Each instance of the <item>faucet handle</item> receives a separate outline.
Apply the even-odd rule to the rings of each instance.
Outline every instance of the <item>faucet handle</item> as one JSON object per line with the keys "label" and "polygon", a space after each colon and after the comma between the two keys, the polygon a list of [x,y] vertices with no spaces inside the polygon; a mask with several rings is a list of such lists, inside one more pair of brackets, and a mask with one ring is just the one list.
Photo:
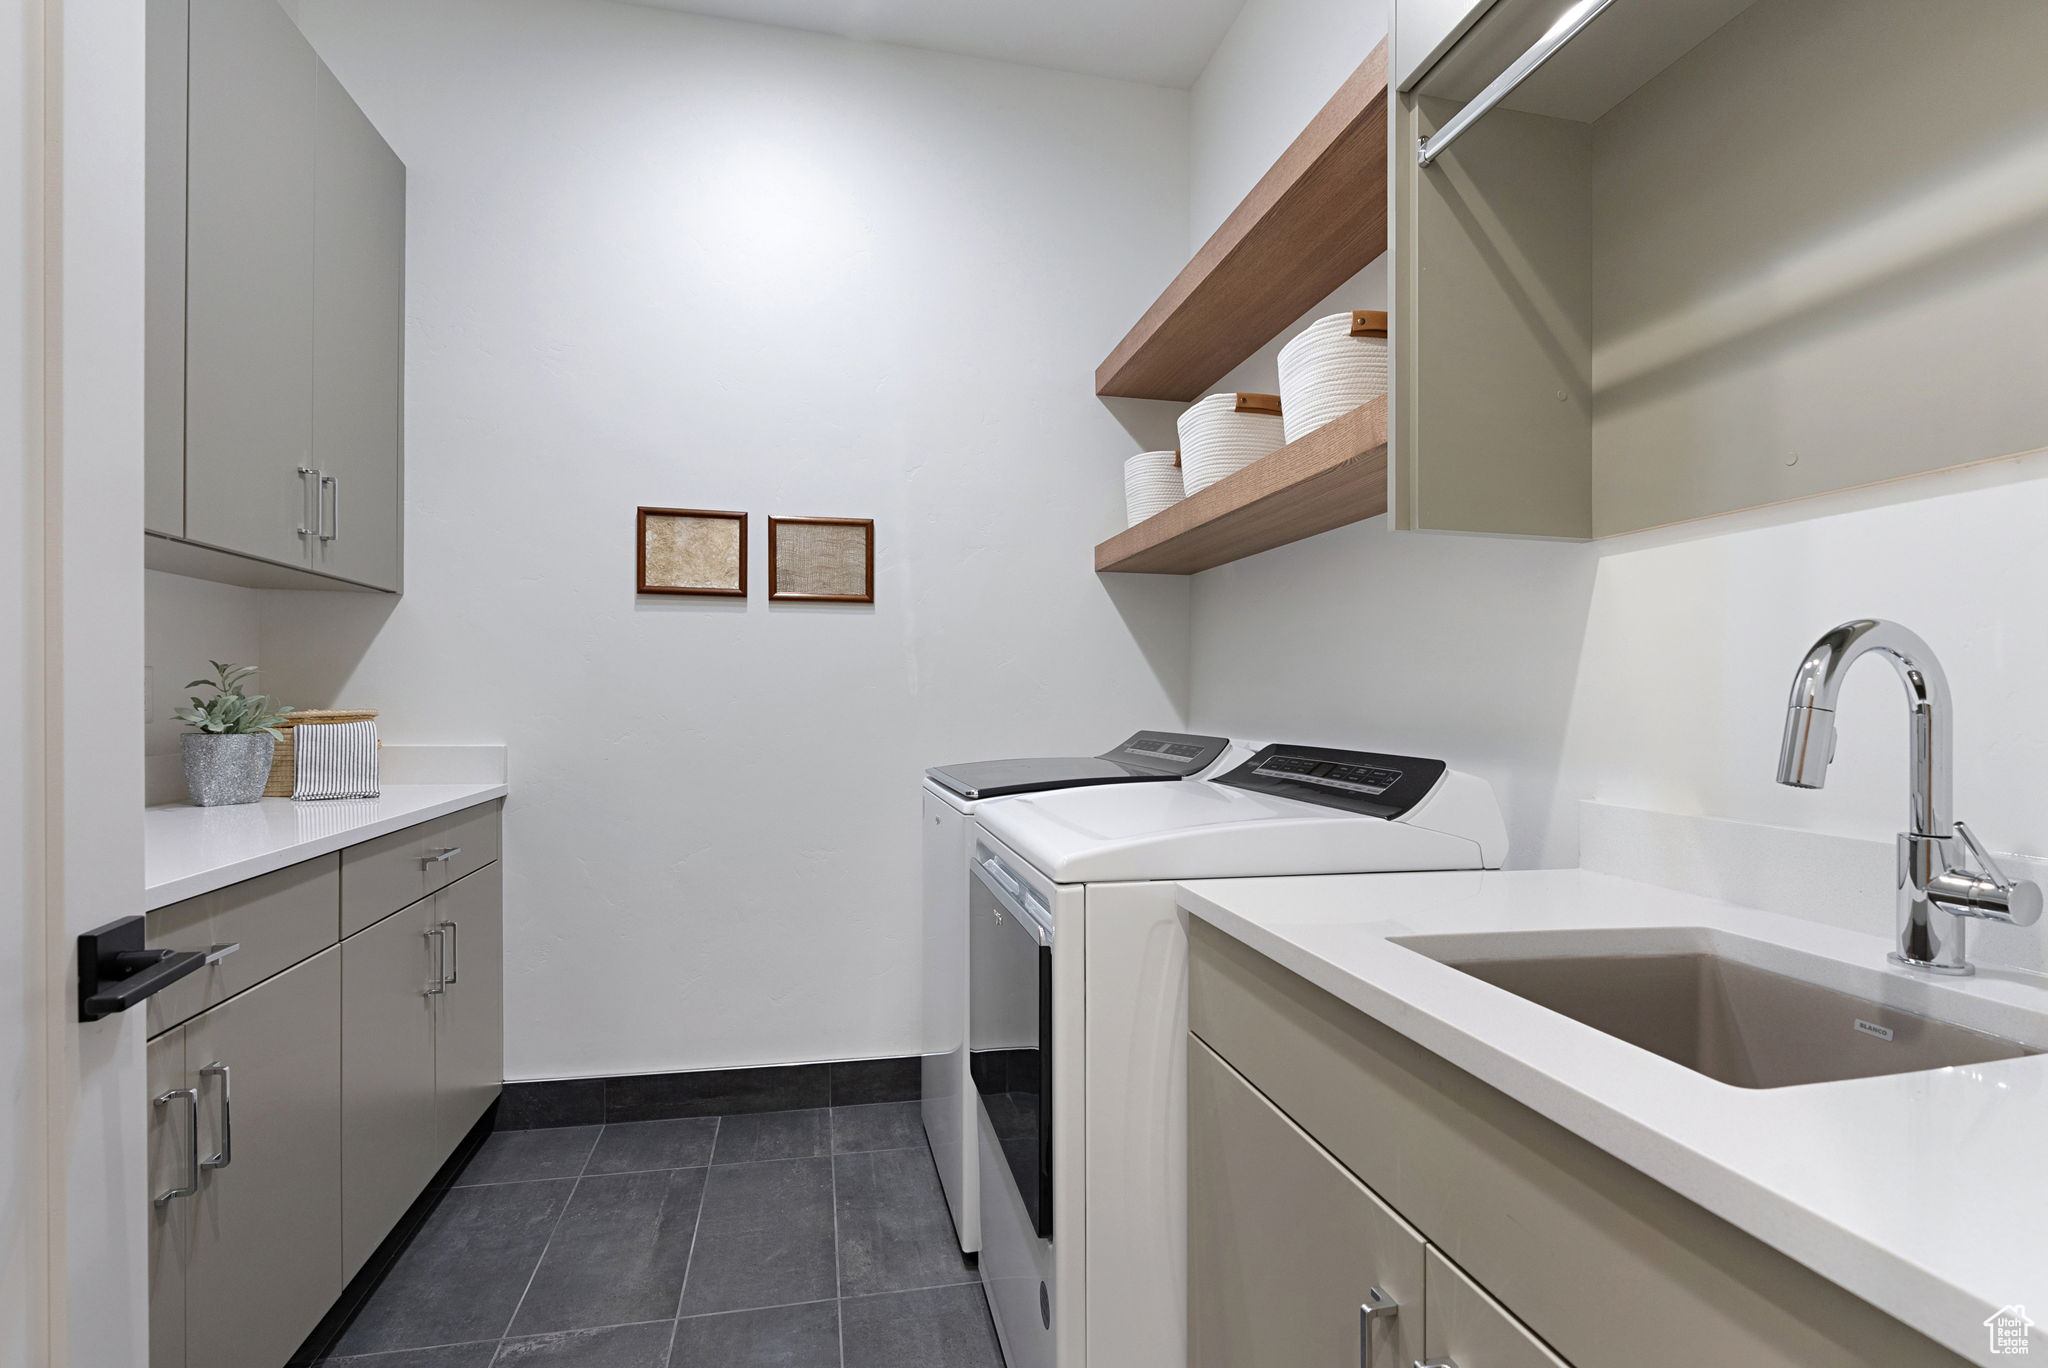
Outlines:
{"label": "faucet handle", "polygon": [[[1936,890],[1937,901],[1957,915],[1976,916],[2027,927],[2039,920],[2044,905],[2041,888],[2032,881],[2014,879],[2007,875],[1964,822],[1957,820],[1952,825],[1972,857],[1988,877],[1989,897],[1980,892],[1957,898],[1942,898],[1939,893],[1952,890]],[[1946,881],[1975,882],[1963,871],[1950,871]]]}

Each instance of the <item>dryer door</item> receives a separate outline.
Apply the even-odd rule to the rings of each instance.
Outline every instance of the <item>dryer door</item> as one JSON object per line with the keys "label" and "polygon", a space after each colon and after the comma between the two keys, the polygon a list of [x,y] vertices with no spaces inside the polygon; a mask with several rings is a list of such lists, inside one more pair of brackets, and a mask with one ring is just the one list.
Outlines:
{"label": "dryer door", "polygon": [[1052,1236],[1052,1119],[1053,923],[1046,904],[985,849],[978,849],[971,866],[976,877],[971,893],[970,1073],[990,1129],[999,1142],[1011,1181],[1040,1238]]}

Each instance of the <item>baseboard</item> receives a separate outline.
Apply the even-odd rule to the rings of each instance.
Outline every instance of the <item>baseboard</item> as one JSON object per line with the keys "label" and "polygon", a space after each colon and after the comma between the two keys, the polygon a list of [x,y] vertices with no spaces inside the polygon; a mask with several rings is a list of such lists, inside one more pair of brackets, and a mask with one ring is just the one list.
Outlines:
{"label": "baseboard", "polygon": [[497,1129],[534,1129],[910,1101],[919,1096],[921,1061],[917,1056],[807,1064],[506,1083],[497,1111]]}

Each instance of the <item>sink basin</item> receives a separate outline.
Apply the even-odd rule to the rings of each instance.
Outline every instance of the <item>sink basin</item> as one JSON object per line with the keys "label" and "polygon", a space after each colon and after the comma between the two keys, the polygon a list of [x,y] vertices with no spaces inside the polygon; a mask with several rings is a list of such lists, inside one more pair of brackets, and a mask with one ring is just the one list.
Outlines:
{"label": "sink basin", "polygon": [[[1752,961],[1768,957],[1775,947],[1698,928],[1578,934],[1536,932],[1406,938],[1396,942],[1459,971],[1728,1085],[1763,1089],[1976,1065],[2040,1054],[2048,1050],[1764,967]],[[1920,985],[1872,974],[1884,996],[1925,996]]]}

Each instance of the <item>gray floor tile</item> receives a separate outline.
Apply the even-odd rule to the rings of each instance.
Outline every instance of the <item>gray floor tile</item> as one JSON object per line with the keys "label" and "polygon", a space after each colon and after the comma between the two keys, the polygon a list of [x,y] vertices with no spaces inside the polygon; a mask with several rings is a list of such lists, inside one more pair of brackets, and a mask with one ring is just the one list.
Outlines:
{"label": "gray floor tile", "polygon": [[719,1123],[717,1141],[712,1160],[715,1165],[817,1157],[829,1154],[829,1114],[824,1108],[723,1117]]}
{"label": "gray floor tile", "polygon": [[668,1368],[840,1368],[840,1340],[837,1302],[825,1301],[802,1305],[692,1317],[679,1321]]}
{"label": "gray floor tile", "polygon": [[836,1156],[837,1230],[841,1293],[849,1297],[973,1282],[976,1272],[958,1248],[954,1228],[929,1151],[919,1149]]}
{"label": "gray floor tile", "polygon": [[836,1295],[832,1160],[820,1158],[721,1166],[683,1172],[707,1174],[702,1214],[681,1305],[682,1316],[828,1300]]}
{"label": "gray floor tile", "polygon": [[336,1356],[436,1345],[452,1345],[502,1336],[576,1183],[572,1179],[451,1189],[341,1339]]}
{"label": "gray floor tile", "polygon": [[551,1129],[510,1130],[493,1132],[455,1181],[457,1186],[574,1177],[581,1173],[602,1128],[594,1125]]}
{"label": "gray floor tile", "polygon": [[832,1145],[835,1154],[906,1148],[926,1149],[920,1103],[911,1101],[834,1108],[831,1115]]}
{"label": "gray floor tile", "polygon": [[702,1166],[710,1162],[714,1139],[721,1123],[715,1117],[613,1123],[605,1127],[584,1171],[591,1174],[617,1173]]}
{"label": "gray floor tile", "polygon": [[690,1169],[586,1177],[579,1181],[508,1333],[516,1336],[672,1318],[684,1283],[704,1190],[706,1169]]}
{"label": "gray floor tile", "polygon": [[841,1303],[845,1368],[1004,1368],[980,1285],[969,1285],[848,1299]]}
{"label": "gray floor tile", "polygon": [[488,1368],[498,1347],[497,1342],[493,1340],[477,1343],[450,1345],[380,1354],[342,1358],[329,1358],[321,1361],[322,1368]]}
{"label": "gray floor tile", "polygon": [[666,1368],[674,1323],[669,1320],[654,1323],[623,1325],[600,1329],[574,1330],[505,1340],[492,1364],[498,1368]]}

